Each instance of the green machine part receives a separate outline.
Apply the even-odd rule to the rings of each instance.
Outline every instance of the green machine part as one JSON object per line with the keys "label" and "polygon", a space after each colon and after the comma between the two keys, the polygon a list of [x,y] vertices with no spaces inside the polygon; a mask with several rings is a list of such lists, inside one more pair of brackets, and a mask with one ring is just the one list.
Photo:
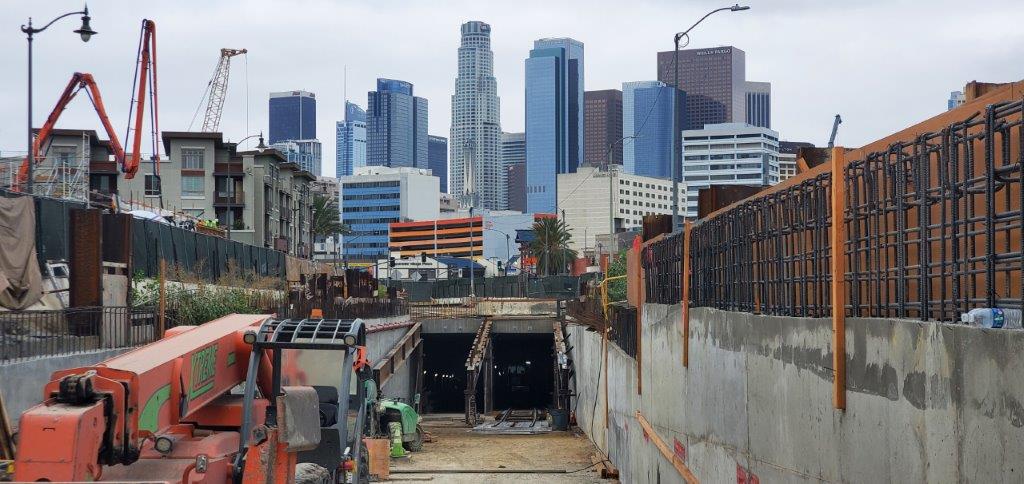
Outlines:
{"label": "green machine part", "polygon": [[408,442],[416,439],[417,428],[419,421],[419,416],[412,406],[402,402],[390,399],[381,399],[381,405],[386,413],[394,413],[389,411],[397,411],[401,417],[402,435],[403,441]]}

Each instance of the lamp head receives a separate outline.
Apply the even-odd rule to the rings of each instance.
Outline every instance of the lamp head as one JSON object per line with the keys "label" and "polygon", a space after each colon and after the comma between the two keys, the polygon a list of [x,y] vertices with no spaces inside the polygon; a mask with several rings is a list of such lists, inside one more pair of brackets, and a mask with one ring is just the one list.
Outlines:
{"label": "lamp head", "polygon": [[735,6],[730,7],[730,10],[736,12],[734,11],[739,11],[748,10],[751,8],[748,6],[742,6],[738,4],[733,5]]}
{"label": "lamp head", "polygon": [[258,139],[259,141],[258,145],[256,147],[257,150],[261,152],[266,151],[267,147],[264,142],[264,140],[263,133],[261,132]]}
{"label": "lamp head", "polygon": [[74,31],[74,33],[78,33],[80,35],[83,42],[88,42],[92,36],[98,34],[90,26],[90,22],[91,18],[88,13],[88,8],[86,4],[83,12],[82,19],[82,24],[80,29]]}

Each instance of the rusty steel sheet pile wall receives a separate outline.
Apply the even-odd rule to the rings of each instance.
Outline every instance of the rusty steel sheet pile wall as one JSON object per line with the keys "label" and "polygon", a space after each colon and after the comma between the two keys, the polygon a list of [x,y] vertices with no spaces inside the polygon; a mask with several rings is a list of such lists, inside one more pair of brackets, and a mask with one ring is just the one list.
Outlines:
{"label": "rusty steel sheet pile wall", "polygon": [[[859,149],[846,151],[842,187],[832,187],[832,173],[822,168],[717,212],[695,224],[692,233],[690,295],[693,306],[785,316],[824,317],[832,313],[829,230],[833,222],[831,193],[838,193],[844,208],[841,224],[846,316],[887,317],[950,321],[974,307],[1024,308],[1021,279],[1024,266],[1021,244],[1024,227],[1024,159],[1024,128],[1020,87],[1015,83],[996,93],[955,111],[959,119],[944,115]],[[678,264],[671,256],[682,243],[678,234],[651,245],[644,256],[648,302],[678,302],[678,286],[667,281],[680,278]]]}

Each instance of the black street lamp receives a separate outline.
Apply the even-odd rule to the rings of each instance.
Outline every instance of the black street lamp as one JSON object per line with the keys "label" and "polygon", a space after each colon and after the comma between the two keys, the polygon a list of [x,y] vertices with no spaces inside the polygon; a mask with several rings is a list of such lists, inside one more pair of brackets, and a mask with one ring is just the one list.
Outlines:
{"label": "black street lamp", "polygon": [[82,11],[70,12],[57,17],[52,20],[41,28],[33,28],[32,23],[32,17],[28,18],[28,25],[21,25],[21,31],[27,35],[28,47],[28,120],[27,139],[28,151],[27,190],[29,194],[34,194],[34,171],[35,155],[33,147],[32,107],[33,51],[33,36],[45,30],[51,25],[57,21],[68,16],[81,14],[82,23],[79,29],[73,32],[80,35],[83,42],[88,42],[92,36],[98,33],[90,28],[90,18],[87,4]]}
{"label": "black street lamp", "polygon": [[[672,187],[672,226],[674,231],[679,225],[679,181],[682,170],[681,149],[681,126],[677,126],[673,131]],[[685,31],[674,34],[674,87],[676,91],[680,90],[679,82],[678,57],[680,47],[680,41],[685,37],[686,43],[681,47],[686,47],[689,43],[689,32],[708,17],[718,12],[726,10],[736,12],[750,9],[750,7],[736,4],[732,6],[715,9],[706,14]],[[677,92],[673,92],[674,102],[673,111],[675,120],[680,120],[680,104]]]}

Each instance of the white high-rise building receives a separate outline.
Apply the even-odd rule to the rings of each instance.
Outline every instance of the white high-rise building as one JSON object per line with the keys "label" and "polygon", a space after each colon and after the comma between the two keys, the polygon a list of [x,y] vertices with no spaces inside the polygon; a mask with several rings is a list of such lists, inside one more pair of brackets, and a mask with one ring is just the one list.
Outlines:
{"label": "white high-rise building", "polygon": [[452,116],[449,143],[450,177],[449,192],[460,200],[464,206],[472,205],[478,207],[497,210],[504,209],[507,203],[507,183],[501,162],[500,145],[500,101],[497,95],[496,80],[493,74],[493,54],[490,44],[490,25],[480,21],[468,21],[461,26],[461,44],[458,50],[458,75],[455,82],[455,92],[452,98]]}
{"label": "white high-rise building", "polygon": [[683,131],[683,175],[687,188],[685,217],[696,218],[698,214],[698,200],[699,190],[714,185],[738,185],[767,186],[779,183],[780,178],[778,133],[770,129],[743,123],[722,123],[718,124],[707,124],[701,129]]}

